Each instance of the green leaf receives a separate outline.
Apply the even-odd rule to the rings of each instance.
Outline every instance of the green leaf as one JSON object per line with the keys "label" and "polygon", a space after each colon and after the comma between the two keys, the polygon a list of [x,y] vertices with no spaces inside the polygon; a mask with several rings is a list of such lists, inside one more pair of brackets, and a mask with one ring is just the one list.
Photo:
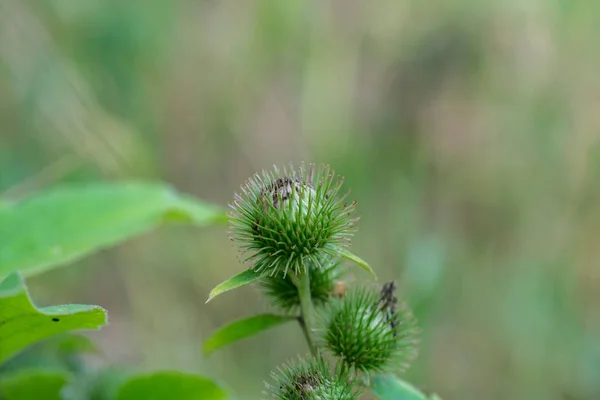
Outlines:
{"label": "green leaf", "polygon": [[10,206],[10,203],[7,201],[1,198],[0,199],[0,212],[1,212],[6,209]]}
{"label": "green leaf", "polygon": [[439,398],[435,395],[428,397],[413,386],[406,382],[392,375],[377,375],[372,378],[371,387],[372,393],[382,400],[439,400]]}
{"label": "green leaf", "polygon": [[76,379],[71,380],[67,386],[62,391],[62,400],[114,400],[119,390],[124,383],[128,381],[133,374],[129,370],[118,367],[112,366],[105,368],[85,372],[78,375]]}
{"label": "green leaf", "polygon": [[261,314],[250,317],[241,319],[233,322],[221,328],[212,335],[204,342],[203,349],[204,354],[207,355],[219,348],[239,340],[252,336],[256,334],[287,322],[296,320],[296,317],[288,316],[283,316],[271,314]]}
{"label": "green leaf", "polygon": [[38,194],[21,202],[0,207],[0,277],[8,275],[12,271],[20,270],[27,276],[73,261],[98,249],[112,245],[153,228],[164,222],[186,222],[201,226],[225,222],[226,216],[220,208],[177,193],[167,186],[148,183],[129,182],[125,183],[101,183],[64,185]]}
{"label": "green leaf", "polygon": [[343,258],[356,264],[372,275],[376,279],[376,275],[372,269],[368,264],[368,263],[352,253],[345,249],[341,249],[340,251],[339,249],[339,256],[343,257]]}
{"label": "green leaf", "polygon": [[98,329],[106,323],[106,311],[100,307],[85,305],[64,305],[36,308],[32,303],[20,273],[13,273],[0,283],[0,364],[31,344],[54,335],[74,330],[89,329]]}
{"label": "green leaf", "polygon": [[217,296],[227,291],[249,284],[261,278],[260,274],[251,269],[248,269],[232,277],[218,285],[210,292],[209,297],[206,302],[207,303]]}
{"label": "green leaf", "polygon": [[61,400],[60,392],[67,382],[67,376],[64,372],[52,371],[48,371],[36,369],[24,370],[14,374],[4,377],[0,381],[0,398],[7,400]]}
{"label": "green leaf", "polygon": [[218,385],[212,380],[205,377],[177,372],[159,372],[147,375],[136,376],[125,383],[119,390],[116,399],[119,400],[162,400],[170,398],[181,400],[219,400],[227,398],[227,394],[223,388]]}
{"label": "green leaf", "polygon": [[80,335],[74,334],[68,334],[61,337],[60,336],[56,342],[56,345],[58,353],[66,355],[86,353],[87,354],[94,353],[98,353],[99,350],[95,343],[88,337]]}
{"label": "green leaf", "polygon": [[0,365],[0,376],[15,370],[34,368],[39,368],[68,371],[74,373],[78,373],[84,369],[84,361],[82,357],[83,353],[97,353],[98,349],[89,337],[68,333],[56,335],[31,345]]}

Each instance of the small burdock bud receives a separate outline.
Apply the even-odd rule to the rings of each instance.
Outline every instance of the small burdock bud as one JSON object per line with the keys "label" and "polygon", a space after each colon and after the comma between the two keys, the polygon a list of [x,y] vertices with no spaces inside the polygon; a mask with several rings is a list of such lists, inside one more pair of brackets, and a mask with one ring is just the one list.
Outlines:
{"label": "small burdock bud", "polygon": [[350,380],[347,373],[343,373],[339,364],[332,369],[320,355],[319,355],[315,358],[311,358],[293,363],[289,363],[278,369],[278,373],[273,373],[272,376],[276,383],[266,385],[271,398],[286,400],[350,400],[357,399],[359,395],[359,391],[353,380]]}
{"label": "small burdock bud", "polygon": [[323,345],[332,353],[337,356],[350,367],[358,371],[368,372],[401,372],[407,368],[410,360],[416,358],[419,331],[414,317],[406,305],[399,305],[394,293],[395,289],[395,283],[391,282],[384,285],[380,292],[365,287],[350,289],[342,298],[331,302],[322,314],[323,334]]}
{"label": "small burdock bud", "polygon": [[[336,287],[336,283],[342,277],[343,273],[342,267],[340,261],[329,257],[322,262],[322,269],[312,265],[308,265],[308,272],[310,276],[310,287],[312,303],[317,307],[321,307],[329,301]],[[268,276],[262,279],[260,283],[264,293],[272,300],[273,304],[287,312],[294,312],[300,308],[300,301],[299,292],[290,275],[283,277],[274,277]]]}
{"label": "small burdock bud", "polygon": [[355,229],[356,217],[354,213],[354,203],[344,203],[345,195],[340,196],[340,191],[343,180],[335,175],[329,167],[311,165],[309,169],[289,167],[281,171],[275,167],[273,171],[265,171],[260,175],[256,174],[241,187],[241,193],[236,193],[234,201],[230,206],[230,231],[232,240],[238,243],[244,256],[243,262],[251,262],[254,270],[267,276],[285,275],[289,272],[300,273],[306,272],[307,266],[312,265],[321,268],[326,255],[336,256],[348,246]]}

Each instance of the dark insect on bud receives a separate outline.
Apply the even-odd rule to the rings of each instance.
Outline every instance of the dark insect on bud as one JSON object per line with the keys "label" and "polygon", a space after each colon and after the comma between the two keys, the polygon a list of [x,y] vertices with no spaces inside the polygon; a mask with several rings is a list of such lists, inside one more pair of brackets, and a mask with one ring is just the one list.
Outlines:
{"label": "dark insect on bud", "polygon": [[328,166],[318,166],[311,165],[309,169],[288,167],[281,171],[275,167],[273,171],[265,171],[250,178],[235,195],[229,215],[231,239],[239,245],[243,260],[252,264],[251,268],[262,275],[274,277],[286,276],[290,272],[297,274],[307,273],[309,264],[321,269],[323,259],[327,256],[338,257],[346,252],[356,228],[355,202],[344,207],[346,194],[341,192],[343,179],[335,174]]}
{"label": "dark insect on bud", "polygon": [[320,354],[315,358],[311,358],[289,363],[278,369],[277,373],[271,375],[277,384],[272,385],[267,383],[267,391],[271,398],[283,400],[354,400],[359,397],[360,391],[355,382],[341,369],[341,365],[337,364],[332,369]]}
{"label": "dark insect on bud", "polygon": [[[302,188],[302,182],[299,178],[283,177],[275,180],[275,182],[264,187],[261,192],[261,197],[265,200],[263,206],[266,212],[271,203],[275,208],[279,209],[282,203],[289,199],[292,195],[294,191],[300,192]],[[270,197],[270,203],[266,198]],[[309,186],[308,181],[305,185]]]}
{"label": "dark insect on bud", "polygon": [[396,328],[398,324],[397,321],[397,304],[398,300],[395,296],[396,285],[394,281],[392,281],[384,284],[380,294],[379,310],[385,314],[386,320],[391,327],[393,331],[394,336],[397,336]]}
{"label": "dark insect on bud", "polygon": [[394,282],[388,282],[379,290],[375,290],[365,287],[360,287],[349,290],[339,299],[335,299],[321,312],[322,340],[323,346],[353,369],[367,373],[376,372],[398,372],[404,370],[417,353],[416,347],[419,330],[410,310],[404,305],[399,305],[395,294],[396,286]]}

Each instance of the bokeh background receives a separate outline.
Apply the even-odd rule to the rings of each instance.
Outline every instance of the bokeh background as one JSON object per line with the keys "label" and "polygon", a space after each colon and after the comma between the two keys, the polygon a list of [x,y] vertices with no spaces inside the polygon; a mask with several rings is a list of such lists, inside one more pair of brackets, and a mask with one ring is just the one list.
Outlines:
{"label": "bokeh background", "polygon": [[[146,179],[165,181],[180,190],[225,206],[241,183],[255,171],[290,162],[327,162],[345,177],[362,219],[352,248],[378,271],[381,280],[397,279],[403,297],[414,310],[424,331],[420,356],[404,378],[447,399],[510,399],[579,400],[600,398],[600,185],[600,48],[598,40],[600,1],[352,0],[46,0],[0,0],[0,194],[14,200],[63,181]],[[209,289],[242,268],[224,227],[206,229],[167,227],[29,281],[38,303],[67,302],[99,304],[109,309],[110,326],[93,335],[104,351],[94,362],[148,370],[177,368],[217,377],[247,399],[259,398],[270,371],[287,359],[307,351],[297,326],[282,327],[203,358],[200,344],[214,329],[235,318],[269,309],[256,288],[243,288],[204,305]]]}

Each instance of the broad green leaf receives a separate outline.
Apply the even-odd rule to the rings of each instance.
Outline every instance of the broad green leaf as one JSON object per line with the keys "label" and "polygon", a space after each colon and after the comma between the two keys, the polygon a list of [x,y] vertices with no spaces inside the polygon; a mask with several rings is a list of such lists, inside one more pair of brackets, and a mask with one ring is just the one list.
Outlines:
{"label": "broad green leaf", "polygon": [[201,226],[224,222],[226,218],[224,212],[219,208],[177,193],[167,186],[157,184],[133,182],[101,183],[63,185],[41,193],[17,203],[0,208],[0,277],[8,275],[12,271],[21,270],[25,277],[73,261],[96,250],[112,245],[153,228],[164,222],[186,222]]}
{"label": "broad green leaf", "polygon": [[418,390],[408,383],[394,376],[388,375],[383,376],[379,375],[372,378],[371,387],[372,393],[382,400],[427,400],[427,396],[426,396]]}
{"label": "broad green leaf", "polygon": [[207,303],[217,296],[227,291],[249,284],[261,278],[260,274],[251,269],[248,269],[232,277],[218,285],[210,292],[209,297],[206,302]]}
{"label": "broad green leaf", "polygon": [[58,371],[48,371],[37,369],[25,370],[0,378],[0,398],[7,400],[61,400],[60,392],[67,382],[68,377],[66,373]]}
{"label": "broad green leaf", "polygon": [[371,387],[372,393],[382,400],[434,400],[439,399],[435,394],[430,398],[408,383],[392,375],[379,375],[372,378]]}
{"label": "broad green leaf", "polygon": [[219,400],[227,398],[227,394],[224,389],[210,379],[205,377],[177,372],[159,372],[153,374],[137,376],[126,382],[118,391],[116,400],[162,400],[166,399],[189,400]]}
{"label": "broad green leaf", "polygon": [[296,317],[275,315],[271,314],[261,314],[250,317],[241,319],[233,322],[219,329],[204,342],[203,351],[205,355],[209,354],[219,348],[239,340],[252,336],[256,334],[287,322],[296,320]]}
{"label": "broad green leaf", "polygon": [[34,368],[55,369],[76,373],[81,371],[84,367],[84,361],[81,355],[98,352],[97,348],[89,337],[68,333],[56,335],[48,339],[43,340],[29,346],[18,354],[0,365],[0,376],[15,370]]}
{"label": "broad green leaf", "polygon": [[54,335],[74,330],[91,329],[98,329],[106,323],[106,311],[100,307],[85,305],[64,305],[36,308],[32,303],[20,273],[12,273],[0,283],[0,364],[31,344]]}
{"label": "broad green leaf", "polygon": [[92,371],[88,371],[78,375],[76,379],[71,380],[69,384],[62,390],[62,400],[114,400],[121,386],[133,375],[129,370],[119,367],[110,367]]}
{"label": "broad green leaf", "polygon": [[339,256],[343,257],[343,258],[356,264],[372,275],[376,279],[376,275],[372,269],[368,264],[368,263],[352,253],[345,249],[343,249],[339,251]]}
{"label": "broad green leaf", "polygon": [[88,353],[97,353],[99,350],[95,343],[88,337],[76,334],[66,334],[61,337],[57,338],[56,343],[57,352],[64,355]]}

